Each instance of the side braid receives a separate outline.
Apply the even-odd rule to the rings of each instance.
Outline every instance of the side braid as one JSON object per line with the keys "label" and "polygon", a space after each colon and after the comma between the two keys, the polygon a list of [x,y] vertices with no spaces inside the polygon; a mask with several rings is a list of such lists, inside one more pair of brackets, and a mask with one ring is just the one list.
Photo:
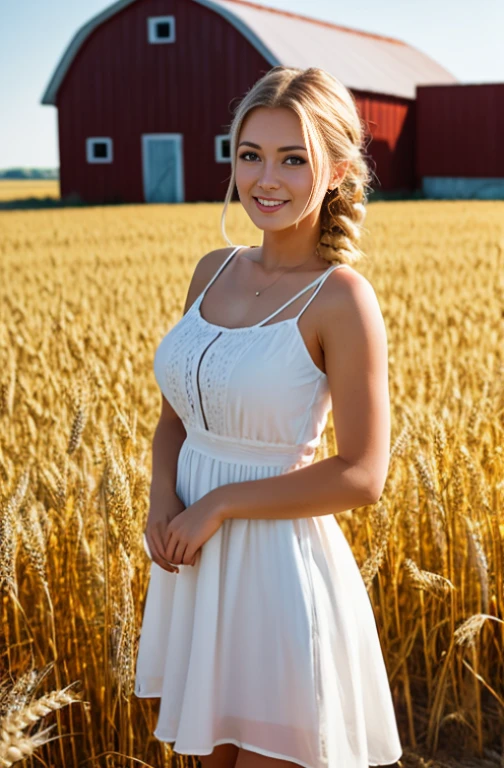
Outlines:
{"label": "side braid", "polygon": [[362,252],[358,245],[362,235],[362,228],[366,214],[366,209],[362,201],[364,197],[364,184],[358,179],[352,183],[348,178],[351,172],[350,168],[347,176],[339,187],[327,192],[321,207],[321,236],[317,248],[317,253],[323,258],[332,263],[354,263],[362,256]]}

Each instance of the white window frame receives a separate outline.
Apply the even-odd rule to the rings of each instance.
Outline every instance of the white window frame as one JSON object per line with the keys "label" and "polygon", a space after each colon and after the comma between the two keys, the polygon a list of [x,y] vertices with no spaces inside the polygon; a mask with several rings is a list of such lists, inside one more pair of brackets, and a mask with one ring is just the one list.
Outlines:
{"label": "white window frame", "polygon": [[230,135],[228,134],[215,135],[215,156],[216,162],[225,163],[231,163],[231,157],[227,157],[223,156],[222,147],[224,139],[230,142]]}
{"label": "white window frame", "polygon": [[[175,42],[176,37],[175,28],[175,16],[156,16],[154,17],[148,17],[147,22],[148,42],[151,44],[156,44],[171,43]],[[158,38],[156,32],[158,23],[165,23],[169,22],[171,26],[171,38]]]}
{"label": "white window frame", "polygon": [[[92,164],[111,163],[113,162],[113,141],[111,137],[88,137],[86,140],[86,154],[87,162]],[[94,143],[105,143],[107,146],[107,156],[103,158],[94,157],[93,150]]]}

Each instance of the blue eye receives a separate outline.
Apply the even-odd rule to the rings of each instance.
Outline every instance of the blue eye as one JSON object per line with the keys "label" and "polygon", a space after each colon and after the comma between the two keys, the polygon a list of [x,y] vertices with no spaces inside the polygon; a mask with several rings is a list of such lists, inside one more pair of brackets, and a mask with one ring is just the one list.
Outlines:
{"label": "blue eye", "polygon": [[[306,162],[303,157],[292,155],[286,158],[286,160],[293,159],[301,161],[298,163],[293,164],[295,165],[301,165],[305,163]],[[250,155],[254,155],[258,157],[256,153],[252,151],[247,151],[242,153],[239,157],[243,159],[247,162],[252,162],[248,160],[246,160],[246,157]]]}

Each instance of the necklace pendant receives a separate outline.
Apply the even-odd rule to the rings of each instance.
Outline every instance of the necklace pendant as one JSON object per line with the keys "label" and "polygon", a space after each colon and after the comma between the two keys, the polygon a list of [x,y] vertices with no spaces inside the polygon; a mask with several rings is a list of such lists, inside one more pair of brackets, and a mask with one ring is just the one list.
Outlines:
{"label": "necklace pendant", "polygon": [[259,293],[261,292],[257,291],[256,290],[256,294],[254,295],[259,296]]}

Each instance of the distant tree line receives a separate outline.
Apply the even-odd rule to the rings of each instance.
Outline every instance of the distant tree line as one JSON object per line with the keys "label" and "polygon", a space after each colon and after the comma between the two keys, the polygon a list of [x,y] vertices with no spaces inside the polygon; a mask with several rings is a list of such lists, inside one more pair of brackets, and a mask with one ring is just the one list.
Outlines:
{"label": "distant tree line", "polygon": [[49,168],[10,168],[8,169],[0,169],[0,179],[15,179],[13,180],[22,179],[28,180],[43,179],[59,179],[59,169]]}

